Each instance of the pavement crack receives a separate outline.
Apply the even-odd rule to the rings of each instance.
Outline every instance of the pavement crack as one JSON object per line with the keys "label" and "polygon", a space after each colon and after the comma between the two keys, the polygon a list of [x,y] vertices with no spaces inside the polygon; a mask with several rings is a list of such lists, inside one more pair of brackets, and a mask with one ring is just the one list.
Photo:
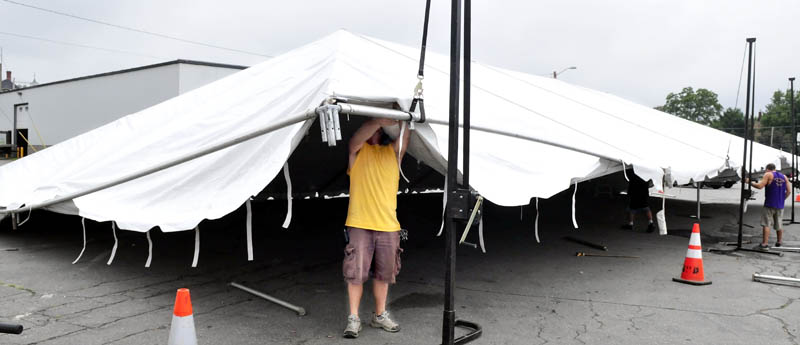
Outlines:
{"label": "pavement crack", "polygon": [[594,304],[592,300],[590,299],[586,301],[589,303],[589,308],[592,315],[591,316],[592,320],[593,320],[599,324],[598,330],[602,329],[606,326],[605,325],[602,321],[599,314],[594,308]]}

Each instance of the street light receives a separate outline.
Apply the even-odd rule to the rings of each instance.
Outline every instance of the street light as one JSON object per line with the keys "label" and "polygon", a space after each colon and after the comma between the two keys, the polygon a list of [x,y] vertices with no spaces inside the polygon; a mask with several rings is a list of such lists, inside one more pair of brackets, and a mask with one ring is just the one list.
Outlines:
{"label": "street light", "polygon": [[575,66],[571,66],[566,68],[558,72],[554,71],[553,72],[553,78],[556,79],[557,79],[557,76],[563,73],[568,70],[574,70],[578,68]]}

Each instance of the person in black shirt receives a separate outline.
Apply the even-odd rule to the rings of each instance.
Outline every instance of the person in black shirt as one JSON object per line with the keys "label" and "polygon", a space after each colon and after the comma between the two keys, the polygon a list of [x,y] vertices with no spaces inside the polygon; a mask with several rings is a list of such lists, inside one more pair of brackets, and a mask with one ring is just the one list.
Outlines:
{"label": "person in black shirt", "polygon": [[623,229],[627,229],[632,230],[636,213],[646,213],[649,223],[647,228],[647,232],[652,232],[655,230],[655,226],[653,222],[653,216],[648,204],[649,194],[649,184],[645,181],[633,173],[631,168],[627,174],[630,178],[627,192],[629,199],[629,203],[627,208],[627,212],[629,216],[629,220],[627,224],[623,225]]}

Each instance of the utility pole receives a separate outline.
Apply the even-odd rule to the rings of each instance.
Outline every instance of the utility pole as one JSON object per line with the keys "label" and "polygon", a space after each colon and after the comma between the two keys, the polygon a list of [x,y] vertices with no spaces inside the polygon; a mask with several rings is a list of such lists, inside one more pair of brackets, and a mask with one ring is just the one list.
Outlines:
{"label": "utility pole", "polygon": [[790,116],[792,120],[792,134],[791,138],[792,142],[792,178],[794,183],[791,189],[792,191],[792,198],[791,223],[794,224],[795,222],[795,187],[794,187],[797,183],[797,167],[796,169],[797,159],[796,157],[797,153],[797,136],[795,115],[794,102],[794,96],[793,83],[795,79],[794,77],[789,77],[790,85]]}

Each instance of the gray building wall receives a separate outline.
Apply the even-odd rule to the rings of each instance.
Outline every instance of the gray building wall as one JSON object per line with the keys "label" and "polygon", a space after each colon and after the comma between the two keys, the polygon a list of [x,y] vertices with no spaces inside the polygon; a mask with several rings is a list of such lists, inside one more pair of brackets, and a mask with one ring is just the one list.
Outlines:
{"label": "gray building wall", "polygon": [[50,146],[113,121],[127,115],[134,113],[231,74],[239,71],[244,67],[209,64],[172,62],[163,64],[148,66],[127,71],[114,72],[26,88],[0,93],[0,130],[12,130],[14,104],[28,102],[28,110],[17,114],[17,128],[29,128],[28,141],[39,148],[43,143]]}

